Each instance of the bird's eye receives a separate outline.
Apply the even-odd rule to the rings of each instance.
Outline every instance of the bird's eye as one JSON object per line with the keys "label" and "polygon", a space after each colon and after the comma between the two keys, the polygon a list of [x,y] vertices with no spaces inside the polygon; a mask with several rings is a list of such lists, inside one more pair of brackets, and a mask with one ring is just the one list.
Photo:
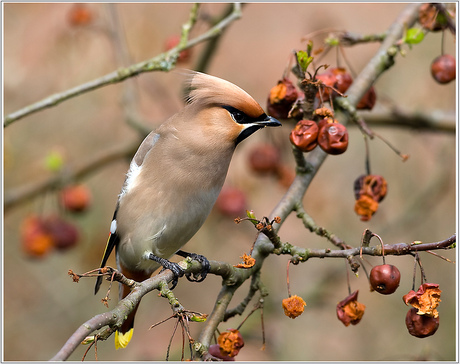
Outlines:
{"label": "bird's eye", "polygon": [[235,110],[232,114],[234,120],[238,123],[243,123],[245,120],[245,114],[238,110]]}

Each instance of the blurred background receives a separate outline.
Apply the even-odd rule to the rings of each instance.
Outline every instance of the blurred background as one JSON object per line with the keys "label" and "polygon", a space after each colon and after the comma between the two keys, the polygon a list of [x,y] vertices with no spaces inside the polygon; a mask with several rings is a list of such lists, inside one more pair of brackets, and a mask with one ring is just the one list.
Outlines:
{"label": "blurred background", "polygon": [[[109,283],[104,283],[97,297],[93,294],[94,279],[88,278],[74,284],[66,271],[82,273],[98,267],[103,253],[114,208],[130,160],[117,157],[79,180],[67,183],[82,183],[91,194],[90,204],[83,213],[71,213],[60,207],[60,192],[51,190],[4,208],[4,359],[18,361],[49,360],[82,323],[106,309],[101,302]],[[286,278],[287,256],[269,256],[262,270],[262,280],[269,289],[264,311],[266,346],[263,352],[259,311],[253,314],[241,328],[246,343],[237,360],[308,360],[312,361],[407,360],[456,360],[456,300],[457,296],[456,265],[427,253],[420,254],[428,282],[441,285],[440,326],[435,335],[422,339],[409,336],[404,321],[408,309],[401,297],[412,289],[414,257],[387,257],[386,262],[398,266],[402,276],[399,289],[389,297],[370,291],[364,272],[350,278],[351,289],[360,291],[358,300],[368,307],[359,325],[346,327],[336,318],[336,304],[348,295],[346,268],[342,259],[311,260],[290,268],[291,293],[301,296],[308,304],[303,315],[294,320],[284,316],[281,301],[287,297]],[[111,38],[112,10],[117,12],[131,64],[143,61],[164,51],[167,40],[179,34],[182,24],[187,21],[192,4],[90,4],[4,4],[4,115],[44,98],[104,75],[121,66],[118,55],[121,46]],[[354,212],[353,181],[364,172],[364,143],[359,129],[349,125],[350,146],[344,155],[328,157],[304,197],[305,208],[315,221],[355,247],[359,245],[365,227],[380,235],[386,244],[417,241],[430,242],[444,240],[456,232],[456,132],[425,132],[408,128],[373,127],[410,159],[404,162],[378,138],[370,143],[371,172],[384,176],[388,183],[388,194],[371,220],[363,223]],[[133,107],[144,124],[153,129],[183,106],[180,74],[155,72],[141,75],[126,83],[101,88],[20,120],[4,130],[4,201],[27,188],[54,177],[57,169],[70,172],[111,151],[138,142],[139,135],[126,121],[127,109]],[[289,63],[292,51],[306,48],[301,38],[313,32],[324,31],[312,39],[318,46],[330,30],[345,30],[359,34],[383,33],[396,18],[406,4],[255,4],[244,5],[242,17],[226,30],[205,72],[227,79],[245,89],[265,108],[269,90],[277,84]],[[257,233],[251,223],[234,224],[233,219],[251,208],[259,218],[269,214],[286,191],[286,183],[272,176],[261,176],[253,171],[248,160],[253,148],[268,143],[277,146],[287,171],[295,171],[288,137],[293,121],[278,129],[260,131],[237,148],[224,188],[235,188],[242,201],[232,210],[216,206],[203,227],[187,245],[185,250],[204,254],[210,259],[237,264],[242,254],[249,251]],[[376,83],[377,112],[396,105],[416,114],[455,115],[456,99],[455,82],[439,86],[429,73],[432,60],[441,54],[442,33],[429,33],[423,42],[408,49]],[[112,338],[97,345],[98,360],[164,360],[174,324],[172,320],[150,331],[148,327],[172,314],[168,304],[154,293],[144,297],[137,315],[134,336],[127,349],[115,351]],[[49,251],[38,257],[24,248],[21,238],[35,221],[31,217],[56,215],[78,229],[79,239],[73,248]],[[220,277],[210,276],[200,285],[181,280],[174,292],[185,308],[210,314],[221,285]],[[287,219],[280,231],[281,240],[303,247],[334,248],[330,243],[306,230],[294,214]],[[353,70],[359,73],[380,46],[374,43],[344,49]],[[229,4],[202,4],[192,38],[209,29],[208,21],[220,16]],[[199,44],[178,67],[195,68],[206,45]],[[171,359],[179,360],[182,340],[177,332],[171,348]],[[445,32],[444,52],[456,55],[454,36]],[[237,317],[220,325],[220,330],[237,327],[243,318]],[[237,305],[249,289],[246,283],[238,292],[230,307]],[[337,53],[332,50],[322,62],[337,66]],[[81,346],[69,359],[81,360],[87,348]],[[366,268],[381,263],[381,258],[367,258]],[[456,261],[456,250],[437,253]],[[201,324],[192,323],[192,334],[198,339]],[[117,289],[112,290],[111,308],[117,302]],[[93,349],[85,360],[95,360]],[[416,290],[420,283],[420,273],[417,269]],[[127,94],[133,96],[134,102],[122,98]],[[342,56],[338,58],[341,65],[347,67]],[[236,197],[222,204],[227,207]]]}

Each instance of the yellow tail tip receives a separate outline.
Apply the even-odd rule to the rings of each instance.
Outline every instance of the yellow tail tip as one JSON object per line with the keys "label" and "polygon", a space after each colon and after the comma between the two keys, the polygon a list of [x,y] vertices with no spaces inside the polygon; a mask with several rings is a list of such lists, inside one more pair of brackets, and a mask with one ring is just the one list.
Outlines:
{"label": "yellow tail tip", "polygon": [[133,333],[133,328],[131,328],[128,332],[124,333],[124,334],[118,331],[115,332],[115,347],[117,350],[121,348],[126,348],[126,347],[129,343],[132,337]]}

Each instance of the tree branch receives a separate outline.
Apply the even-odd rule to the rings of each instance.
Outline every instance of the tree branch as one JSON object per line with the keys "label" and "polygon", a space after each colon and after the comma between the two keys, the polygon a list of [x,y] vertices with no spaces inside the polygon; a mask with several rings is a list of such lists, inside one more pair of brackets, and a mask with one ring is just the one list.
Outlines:
{"label": "tree branch", "polygon": [[[348,106],[353,108],[380,75],[393,65],[396,54],[395,44],[401,37],[405,27],[410,27],[417,20],[420,4],[410,4],[404,9],[396,20],[390,27],[384,40],[376,55],[370,61],[354,81],[347,92],[348,98],[344,99]],[[237,287],[241,285],[252,274],[261,269],[264,259],[273,251],[274,247],[265,235],[259,234],[255,244],[252,256],[256,260],[256,264],[250,269],[246,270],[243,279],[231,287],[224,285],[220,292],[213,311],[206,322],[206,327],[201,333],[199,340],[204,346],[209,347],[214,333],[218,325],[223,319],[228,305]],[[303,164],[309,168],[303,173],[297,173],[295,179],[286,193],[268,217],[281,216],[282,223],[273,225],[276,232],[285,219],[294,209],[298,201],[302,200],[305,193],[313,178],[328,155],[320,148],[316,148],[308,154]],[[348,121],[347,114],[340,113],[335,115],[344,126]]]}
{"label": "tree branch", "polygon": [[52,95],[42,100],[7,115],[4,119],[4,127],[24,117],[41,110],[58,105],[62,102],[77,96],[97,89],[107,85],[118,83],[145,72],[160,71],[169,71],[173,69],[180,52],[202,42],[213,38],[217,36],[234,21],[241,17],[241,4],[235,3],[231,14],[206,32],[190,40],[184,41],[184,37],[190,32],[191,26],[185,26],[193,22],[192,19],[197,15],[192,12],[190,21],[183,26],[182,40],[177,46],[168,51],[148,60],[126,67],[122,67],[117,70],[106,75],[57,94]]}

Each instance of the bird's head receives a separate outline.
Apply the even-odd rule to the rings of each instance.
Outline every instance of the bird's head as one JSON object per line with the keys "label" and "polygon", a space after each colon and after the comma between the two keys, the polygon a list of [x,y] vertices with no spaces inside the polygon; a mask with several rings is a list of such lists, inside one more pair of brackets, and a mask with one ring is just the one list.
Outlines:
{"label": "bird's head", "polygon": [[239,87],[230,82],[204,73],[192,72],[189,79],[189,86],[190,92],[187,98],[189,104],[198,108],[202,122],[206,123],[207,127],[215,129],[216,134],[223,135],[228,139],[237,144],[258,130],[267,126],[281,126],[280,122],[274,118],[267,115],[259,104],[246,92]]}

